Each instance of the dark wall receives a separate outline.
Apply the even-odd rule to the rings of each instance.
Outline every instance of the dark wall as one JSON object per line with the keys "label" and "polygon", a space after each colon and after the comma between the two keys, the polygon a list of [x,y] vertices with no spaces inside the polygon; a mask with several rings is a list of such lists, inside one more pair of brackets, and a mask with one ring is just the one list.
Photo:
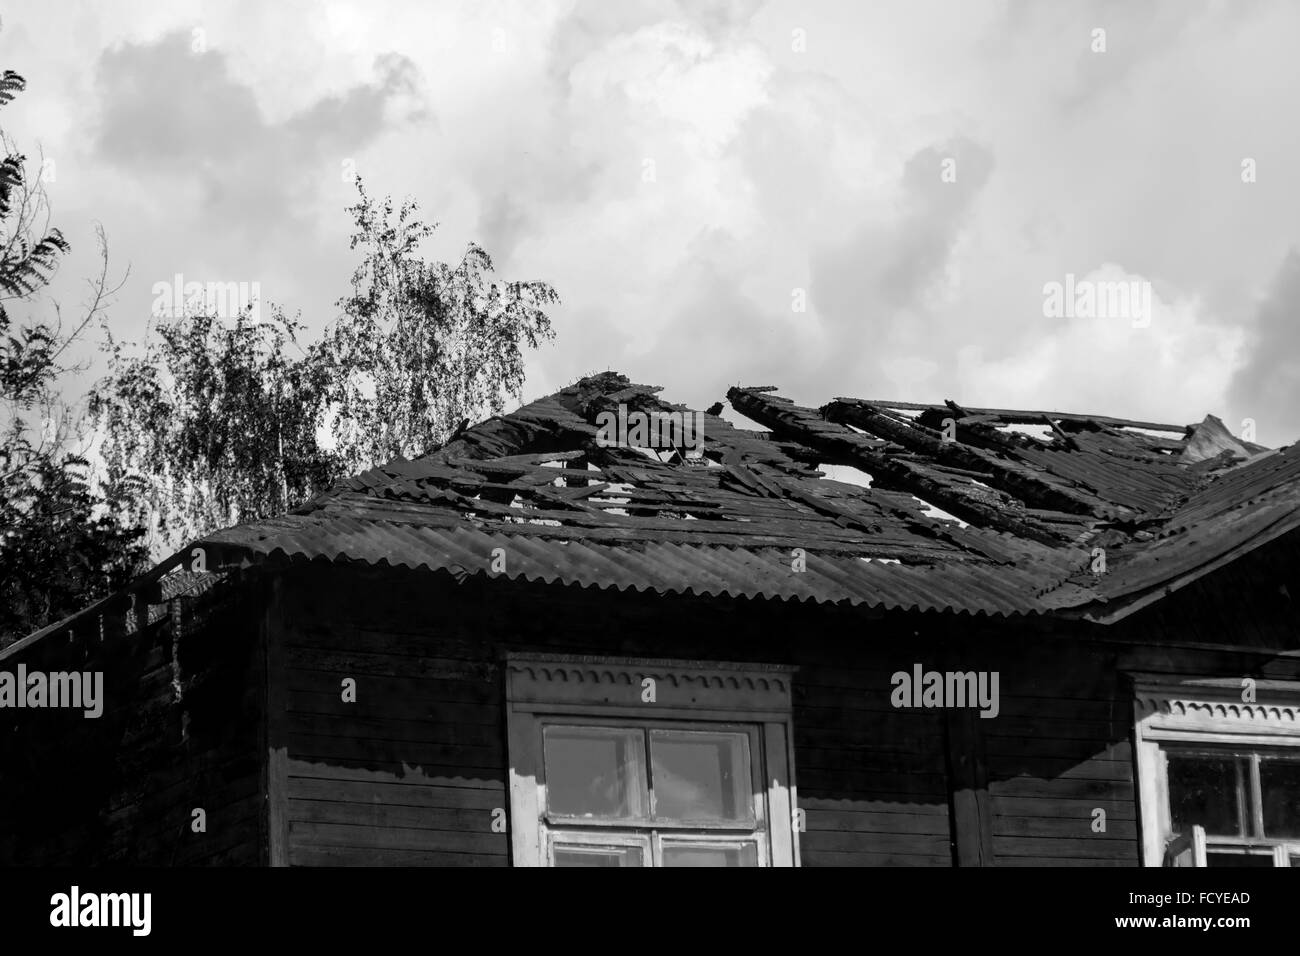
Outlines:
{"label": "dark wall", "polygon": [[[263,861],[265,804],[262,771],[263,660],[259,640],[259,589],[222,587],[196,600],[177,601],[171,613],[137,633],[125,634],[121,618],[104,618],[105,634],[101,641],[97,622],[65,636],[43,640],[0,663],[0,671],[15,672],[20,661],[31,671],[103,671],[105,704],[100,718],[85,718],[81,711],[49,709],[0,710],[0,865],[153,865],[256,864]],[[206,812],[206,833],[191,829],[195,807]]]}
{"label": "dark wall", "polygon": [[[0,670],[104,670],[108,701],[98,721],[56,709],[0,711],[0,863],[248,864],[270,860],[272,833],[284,833],[282,860],[293,864],[508,865],[509,835],[492,831],[493,809],[509,810],[501,654],[514,650],[794,664],[795,778],[807,828],[800,838],[803,865],[952,865],[955,860],[1000,865],[1137,865],[1139,841],[1131,747],[1130,671],[1297,679],[1300,661],[1276,652],[1300,645],[1291,593],[1299,595],[1289,543],[1249,559],[1113,626],[911,614],[547,586],[404,570],[301,566],[282,571],[277,604],[266,583],[252,578],[174,607],[172,615],[131,636],[107,618],[105,639],[87,632],[40,642],[1,662]],[[892,707],[891,676],[916,664],[928,669],[998,671],[1001,713],[993,720],[967,712]],[[265,760],[269,736],[288,745],[284,760]],[[207,833],[191,831],[191,810],[207,811]],[[344,678],[357,681],[356,703],[340,699]],[[272,646],[261,645],[264,622],[271,622]]]}
{"label": "dark wall", "polygon": [[1276,650],[1300,649],[1300,554],[1300,532],[1293,532],[1266,544],[1133,614],[1109,630],[1129,641],[1175,646],[1182,644],[1227,645]]}
{"label": "dark wall", "polygon": [[[1300,617],[1291,595],[1300,596],[1300,550],[1295,541],[1283,537],[1108,626],[1080,622],[1028,620],[1014,626],[981,624],[964,638],[979,651],[967,656],[1002,672],[1003,714],[983,727],[992,821],[993,858],[998,865],[1137,865],[1141,854],[1132,746],[1133,714],[1130,674],[1300,680]],[[1105,832],[1094,829],[1097,809],[1105,812]]]}
{"label": "dark wall", "polygon": [[1045,865],[1127,866],[1139,863],[1137,812],[1131,750],[1132,706],[1112,649],[1078,641],[1057,630],[1023,625],[1017,627],[983,627],[970,637],[964,658],[1000,675],[1000,712],[995,719],[979,719],[981,739],[975,743],[987,782],[987,803],[993,864],[1006,866]]}
{"label": "dark wall", "polygon": [[[941,714],[900,712],[889,707],[889,683],[878,653],[890,643],[862,616],[809,614],[810,608],[775,608],[688,598],[510,585],[473,579],[456,586],[443,574],[314,570],[286,581],[285,627],[289,742],[290,863],[508,865],[509,836],[491,831],[492,809],[509,809],[501,655],[506,649],[800,664],[793,696],[798,800],[808,816],[802,847],[804,864],[948,865],[951,860]],[[357,681],[357,703],[343,703],[340,683],[349,676]]]}
{"label": "dark wall", "polygon": [[[285,590],[289,773],[289,863],[507,865],[509,835],[490,831],[492,809],[509,809],[501,653],[524,650],[797,664],[793,716],[798,803],[807,813],[801,844],[803,865],[953,865],[950,778],[967,780],[971,755],[979,751],[983,813],[997,862],[1136,863],[1138,850],[1128,736],[1131,710],[1114,669],[1116,653],[1063,639],[1027,630],[1025,622],[981,624],[934,615],[878,616],[836,609],[509,584],[472,578],[457,586],[444,574],[316,568],[291,572]],[[891,675],[918,662],[928,669],[1001,670],[999,718],[958,721],[942,710],[891,707]],[[357,680],[357,703],[342,702],[341,681]],[[1092,832],[1092,809],[1107,809],[1106,832]]]}

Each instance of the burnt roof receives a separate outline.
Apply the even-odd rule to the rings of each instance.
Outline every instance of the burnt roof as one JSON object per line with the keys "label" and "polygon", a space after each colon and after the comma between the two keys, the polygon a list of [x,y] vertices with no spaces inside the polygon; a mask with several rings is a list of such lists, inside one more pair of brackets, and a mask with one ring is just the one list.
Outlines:
{"label": "burnt roof", "polygon": [[[1293,446],[1278,452],[1233,439],[1216,419],[1185,426],[1085,415],[837,398],[818,409],[799,406],[766,386],[729,389],[731,407],[768,430],[739,429],[718,416],[661,401],[658,389],[606,372],[464,431],[441,448],[415,461],[399,460],[350,478],[290,515],[217,532],[205,541],[245,550],[255,558],[329,559],[490,575],[494,548],[505,549],[505,577],[632,590],[828,602],[888,609],[947,611],[1002,615],[1056,612],[1105,604],[1168,581],[1168,572],[1187,573],[1244,545],[1300,525],[1300,455]],[[600,415],[625,412],[692,415],[702,422],[702,440],[659,449],[604,445],[597,440]],[[837,480],[820,469],[827,465],[857,469],[869,487]],[[1106,573],[1095,573],[1097,547],[1105,549]],[[1023,426],[1038,426],[1046,438],[1025,433]]]}
{"label": "burnt roof", "polygon": [[[1276,451],[1235,439],[1215,417],[1184,426],[1082,414],[837,398],[819,408],[799,406],[767,386],[730,388],[730,406],[766,430],[740,429],[720,417],[721,403],[702,413],[660,400],[660,389],[605,372],[467,429],[419,460],[400,459],[353,476],[289,514],[221,530],[198,540],[145,577],[154,582],[199,545],[209,549],[221,565],[325,560],[624,590],[822,602],[881,609],[1000,615],[1067,614],[1104,622],[1300,525],[1300,450],[1294,445]],[[602,443],[598,425],[620,409],[659,417],[676,413],[702,423],[702,439],[660,448]],[[842,468],[853,469],[858,482],[836,480]],[[505,571],[493,570],[495,555],[504,555]]]}

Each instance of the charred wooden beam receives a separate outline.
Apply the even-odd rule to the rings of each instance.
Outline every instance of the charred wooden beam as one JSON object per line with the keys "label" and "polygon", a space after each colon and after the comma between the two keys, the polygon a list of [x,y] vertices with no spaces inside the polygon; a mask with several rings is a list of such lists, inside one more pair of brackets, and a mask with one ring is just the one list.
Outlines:
{"label": "charred wooden beam", "polygon": [[[1041,424],[1044,416],[1059,421],[1087,423],[1092,422],[1119,427],[1141,428],[1182,434],[1186,432],[1189,426],[1121,419],[1108,416],[1050,411],[1016,410],[981,408],[964,408],[965,413],[972,416],[991,416],[1003,424]],[[860,403],[888,409],[900,409],[920,411],[935,410],[942,411],[943,406],[936,403],[922,403],[882,400],[869,400],[850,397],[836,397],[835,402]]]}
{"label": "charred wooden beam", "polygon": [[981,449],[965,445],[959,441],[945,441],[939,433],[916,423],[905,423],[885,414],[881,410],[865,404],[849,404],[837,401],[830,404],[822,411],[828,420],[853,425],[903,446],[925,454],[936,462],[952,467],[991,474],[993,480],[989,484],[1016,497],[1029,506],[1078,514],[1095,514],[1096,510],[1092,502],[1045,481],[1036,472],[1021,464],[991,454]]}
{"label": "charred wooden beam", "polygon": [[877,484],[901,489],[930,501],[956,517],[978,526],[998,529],[1045,544],[1059,546],[1065,540],[1061,534],[1034,521],[1021,518],[1008,508],[978,500],[971,492],[959,491],[952,484],[921,465],[878,452],[868,444],[873,442],[844,425],[825,421],[787,401],[781,402],[734,388],[727,393],[733,407],[750,418],[824,452],[832,459],[838,458],[859,465],[874,476]]}

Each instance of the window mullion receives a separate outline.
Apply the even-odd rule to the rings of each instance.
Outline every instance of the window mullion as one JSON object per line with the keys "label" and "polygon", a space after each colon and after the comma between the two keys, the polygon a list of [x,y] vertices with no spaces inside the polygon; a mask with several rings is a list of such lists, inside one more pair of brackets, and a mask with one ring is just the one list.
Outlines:
{"label": "window mullion", "polygon": [[646,779],[648,803],[648,818],[653,821],[656,817],[657,813],[654,779],[653,758],[651,750],[651,736],[648,727],[642,727],[641,732],[643,744],[644,762],[646,770]]}
{"label": "window mullion", "polygon": [[1245,758],[1237,757],[1233,762],[1236,780],[1235,794],[1237,803],[1238,837],[1245,839],[1250,837],[1253,828],[1251,810],[1249,805],[1247,775],[1244,770]]}
{"label": "window mullion", "polygon": [[1260,838],[1264,837],[1262,794],[1259,753],[1255,752],[1250,755],[1250,796],[1252,825],[1255,837]]}

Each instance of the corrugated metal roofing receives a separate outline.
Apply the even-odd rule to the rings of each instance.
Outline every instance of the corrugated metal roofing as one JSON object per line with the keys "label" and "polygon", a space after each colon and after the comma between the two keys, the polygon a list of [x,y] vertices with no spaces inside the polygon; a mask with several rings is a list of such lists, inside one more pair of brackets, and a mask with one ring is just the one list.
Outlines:
{"label": "corrugated metal roofing", "polygon": [[1096,582],[1094,593],[1099,600],[1110,601],[1167,584],[1195,572],[1216,560],[1252,545],[1257,545],[1300,526],[1300,502],[1294,492],[1286,496],[1229,511],[1214,521],[1193,525],[1180,532],[1145,545]]}
{"label": "corrugated metal roofing", "polygon": [[1262,454],[1238,467],[1211,477],[1203,487],[1188,497],[1164,522],[1162,533],[1170,534],[1196,527],[1278,491],[1286,498],[1289,492],[1293,498],[1300,478],[1300,445],[1293,445],[1281,450]]}
{"label": "corrugated metal roofing", "polygon": [[[793,570],[795,560],[788,550],[638,541],[600,543],[463,527],[420,526],[377,519],[358,520],[342,515],[293,516],[259,524],[256,534],[237,527],[207,537],[201,543],[234,550],[253,562],[267,559],[349,561],[370,565],[442,570],[457,576],[470,575],[664,594],[704,595],[813,601],[905,610],[948,610],[995,615],[1025,613],[1024,596],[1047,581],[1059,585],[1075,570],[1057,562],[1054,575],[1047,554],[1021,568],[985,563],[952,564],[939,575],[934,567],[891,564],[840,554],[806,553],[803,572]],[[497,548],[505,555],[505,570],[497,574],[491,570]]]}

